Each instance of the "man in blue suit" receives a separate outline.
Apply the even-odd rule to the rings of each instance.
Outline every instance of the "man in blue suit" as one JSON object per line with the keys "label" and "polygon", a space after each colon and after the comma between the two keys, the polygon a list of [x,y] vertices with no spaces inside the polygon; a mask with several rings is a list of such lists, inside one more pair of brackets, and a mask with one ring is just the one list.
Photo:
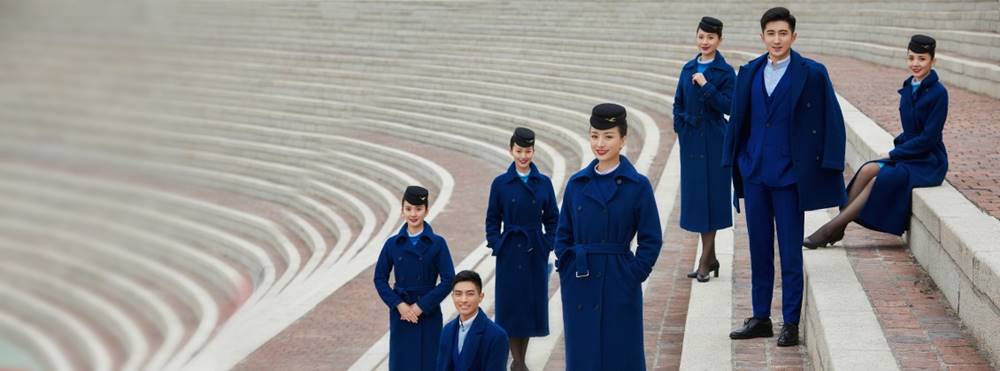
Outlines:
{"label": "man in blue suit", "polygon": [[437,371],[504,371],[507,364],[509,348],[508,337],[505,331],[486,316],[479,306],[484,297],[481,277],[474,271],[465,270],[456,274],[453,281],[452,297],[459,316],[447,324],[442,330],[437,361]]}
{"label": "man in blue suit", "polygon": [[734,205],[739,210],[739,198],[744,198],[751,256],[753,315],[729,335],[733,340],[773,336],[770,312],[774,280],[774,236],[777,231],[782,277],[782,303],[784,324],[777,342],[779,346],[797,345],[803,286],[801,245],[805,211],[843,205],[846,198],[842,176],[846,136],[842,114],[827,71],[822,64],[803,57],[790,48],[796,38],[795,19],[786,8],[778,7],[767,10],[761,18],[761,38],[768,52],[740,67],[733,98],[731,123],[723,149],[723,166],[733,167]]}

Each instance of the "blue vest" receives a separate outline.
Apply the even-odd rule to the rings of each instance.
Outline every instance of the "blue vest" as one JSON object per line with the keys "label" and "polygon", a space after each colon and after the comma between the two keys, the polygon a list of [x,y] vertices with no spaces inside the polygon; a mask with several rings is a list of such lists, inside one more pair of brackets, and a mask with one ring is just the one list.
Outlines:
{"label": "blue vest", "polygon": [[740,170],[745,180],[750,183],[776,187],[788,186],[796,183],[790,150],[792,102],[787,97],[792,69],[797,67],[791,63],[770,96],[768,96],[763,82],[764,68],[771,68],[766,65],[762,66],[759,72],[755,74],[751,84],[751,107],[750,134],[745,147],[746,152],[740,154],[739,161]]}

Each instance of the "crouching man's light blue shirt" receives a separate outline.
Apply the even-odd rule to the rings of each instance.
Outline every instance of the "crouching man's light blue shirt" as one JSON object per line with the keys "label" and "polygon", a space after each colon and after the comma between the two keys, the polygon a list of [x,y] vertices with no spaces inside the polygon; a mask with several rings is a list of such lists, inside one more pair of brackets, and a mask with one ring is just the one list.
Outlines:
{"label": "crouching man's light blue shirt", "polygon": [[458,345],[457,343],[458,352],[461,353],[464,343],[465,338],[469,331],[472,324],[478,315],[478,310],[473,316],[466,321],[459,321],[460,325],[458,333]]}

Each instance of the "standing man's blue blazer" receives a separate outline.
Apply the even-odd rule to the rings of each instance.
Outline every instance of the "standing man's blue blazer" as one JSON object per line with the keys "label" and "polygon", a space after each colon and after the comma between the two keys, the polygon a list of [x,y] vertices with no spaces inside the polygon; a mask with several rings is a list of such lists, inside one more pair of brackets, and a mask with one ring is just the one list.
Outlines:
{"label": "standing man's blue blazer", "polygon": [[673,125],[679,139],[681,159],[681,207],[680,226],[686,230],[699,233],[711,232],[732,226],[731,195],[731,170],[720,166],[723,145],[728,125],[723,115],[730,113],[733,89],[736,77],[733,69],[726,61],[721,52],[717,52],[714,59],[703,73],[708,82],[702,87],[691,81],[693,74],[697,72],[698,56],[683,66],[678,82],[673,107]]}
{"label": "standing man's blue blazer", "polygon": [[485,313],[480,309],[464,341],[462,352],[458,355],[459,363],[456,367],[454,353],[457,352],[457,342],[460,317],[457,317],[448,323],[442,330],[437,360],[437,371],[506,371],[509,349],[508,336],[505,331],[487,317]]}
{"label": "standing man's blue blazer", "polygon": [[[846,135],[842,113],[827,71],[823,65],[802,56],[792,49],[789,70],[790,75],[788,97],[792,102],[789,152],[799,197],[799,210],[804,211],[843,205],[847,201],[842,172],[845,165],[845,147]],[[739,211],[739,199],[744,197],[743,175],[739,166],[733,166],[739,154],[748,150],[747,143],[750,133],[751,108],[749,92],[754,75],[761,73],[761,67],[768,63],[767,53],[740,67],[733,98],[730,124],[723,149],[722,165],[733,169],[732,179],[735,190],[733,204]]]}
{"label": "standing man's blue blazer", "polygon": [[[389,351],[389,371],[434,370],[438,344],[443,320],[440,305],[443,299],[448,296],[455,273],[450,252],[444,238],[435,234],[429,223],[425,223],[417,244],[413,246],[408,238],[407,225],[403,225],[397,235],[392,236],[385,243],[375,266],[374,283],[378,294],[389,309],[390,344]],[[397,305],[402,302],[418,305],[423,312],[419,317],[417,324],[402,320]],[[395,274],[395,286],[390,288],[388,281],[390,272]]]}
{"label": "standing man's blue blazer", "polygon": [[552,248],[558,217],[557,202],[551,180],[531,164],[527,182],[522,181],[513,162],[505,173],[495,178],[491,186],[485,224],[487,245],[496,257],[496,322],[512,337],[519,338],[545,336],[549,335],[548,304],[548,259]]}

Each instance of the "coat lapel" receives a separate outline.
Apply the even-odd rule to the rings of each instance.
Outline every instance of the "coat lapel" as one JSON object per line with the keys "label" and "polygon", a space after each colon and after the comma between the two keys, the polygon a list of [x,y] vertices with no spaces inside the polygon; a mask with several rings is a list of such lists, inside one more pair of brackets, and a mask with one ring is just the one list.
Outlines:
{"label": "coat lapel", "polygon": [[522,181],[516,169],[516,165],[512,162],[506,173],[508,177],[507,183],[513,183],[515,182],[520,184],[528,190],[532,197],[535,197],[536,193],[537,181],[539,171],[534,163],[530,163],[530,170],[527,182]]}
{"label": "coat lapel", "polygon": [[[440,354],[444,354],[446,359],[446,365],[453,363],[453,353],[457,345],[455,342],[457,338],[457,333],[459,326],[457,320],[456,322],[446,325],[444,329],[445,339],[444,346],[439,352]],[[452,364],[450,368],[446,366],[446,369],[455,370],[457,369],[458,365]]]}
{"label": "coat lapel", "polygon": [[479,313],[471,326],[470,330],[466,337],[460,357],[461,363],[457,369],[459,371],[469,371],[473,365],[476,358],[478,348],[485,330],[486,322],[488,319],[481,309],[479,309]]}
{"label": "coat lapel", "polygon": [[793,50],[789,68],[792,80],[788,81],[791,84],[788,93],[790,99],[791,109],[794,109],[806,83],[807,77],[807,68],[804,60],[798,53]]}
{"label": "coat lapel", "polygon": [[433,242],[431,237],[434,233],[429,223],[425,221],[424,226],[424,230],[419,237],[418,242],[415,246],[408,242],[407,226],[405,223],[401,228],[397,238],[397,244],[402,244],[403,251],[419,256],[417,257],[432,255],[438,248]]}

